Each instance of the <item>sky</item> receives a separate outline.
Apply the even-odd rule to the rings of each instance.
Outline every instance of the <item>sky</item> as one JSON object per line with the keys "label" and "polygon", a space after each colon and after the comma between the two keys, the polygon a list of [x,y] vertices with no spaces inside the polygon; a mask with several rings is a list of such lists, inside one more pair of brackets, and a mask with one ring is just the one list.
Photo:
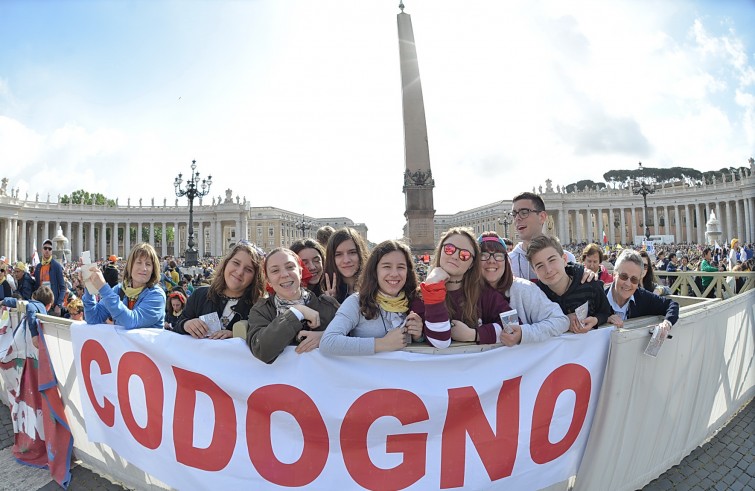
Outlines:
{"label": "sky", "polygon": [[[398,0],[97,1],[0,0],[0,177],[8,177],[10,187],[44,200],[82,188],[124,202],[175,200],[173,181],[179,172],[186,176],[194,159],[202,177],[212,174],[211,196],[225,196],[226,189],[258,206],[273,206],[315,217],[345,216],[367,225],[371,242],[400,237],[404,223],[402,105],[396,18]],[[405,0],[405,10],[413,21],[426,114],[436,213],[448,214],[506,199],[552,180],[554,187],[586,179],[597,181],[610,169],[684,166],[704,171],[743,166],[755,152],[755,4],[754,0],[492,1]]]}

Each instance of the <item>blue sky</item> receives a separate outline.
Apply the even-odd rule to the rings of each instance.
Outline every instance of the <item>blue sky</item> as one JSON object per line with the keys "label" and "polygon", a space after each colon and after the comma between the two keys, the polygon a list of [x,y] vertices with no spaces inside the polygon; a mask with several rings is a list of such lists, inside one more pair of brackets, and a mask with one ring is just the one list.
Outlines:
{"label": "blue sky", "polygon": [[[173,199],[172,180],[196,159],[202,175],[213,174],[212,196],[224,195],[227,188],[258,206],[275,206],[313,216],[348,216],[369,226],[372,241],[400,236],[403,220],[403,139],[396,16],[398,2],[274,0],[244,1],[0,1],[0,174],[31,197],[62,194],[81,188],[121,199]],[[654,167],[684,166],[705,170],[744,165],[755,152],[755,5],[752,1],[508,2],[488,1],[406,0],[406,12],[412,15],[424,91],[437,213],[450,213],[500,200],[544,183],[546,177],[563,186],[581,179],[599,180],[608,169],[635,168],[638,161]]]}

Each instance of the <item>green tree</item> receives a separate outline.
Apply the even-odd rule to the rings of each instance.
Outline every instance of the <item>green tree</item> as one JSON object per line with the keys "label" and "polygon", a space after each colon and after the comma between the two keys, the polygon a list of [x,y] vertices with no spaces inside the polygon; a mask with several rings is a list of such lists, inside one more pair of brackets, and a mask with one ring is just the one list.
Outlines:
{"label": "green tree", "polygon": [[81,204],[90,205],[94,204],[99,205],[106,205],[111,207],[115,207],[115,200],[109,199],[100,193],[94,193],[92,194],[87,191],[81,189],[73,192],[69,195],[65,195],[61,197],[60,202],[65,205],[70,204]]}

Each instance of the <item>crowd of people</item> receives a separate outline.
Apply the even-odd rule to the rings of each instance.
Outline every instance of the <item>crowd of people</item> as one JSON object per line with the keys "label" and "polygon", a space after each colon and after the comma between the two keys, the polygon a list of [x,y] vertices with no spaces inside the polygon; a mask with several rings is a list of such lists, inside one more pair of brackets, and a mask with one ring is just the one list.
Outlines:
{"label": "crowd of people", "polygon": [[[12,308],[18,299],[30,301],[34,312],[64,317],[93,324],[112,323],[127,329],[160,328],[199,339],[222,340],[244,331],[251,354],[266,363],[273,363],[288,345],[296,345],[297,354],[319,349],[326,355],[362,355],[401,349],[411,343],[424,343],[444,350],[454,342],[513,345],[538,342],[569,331],[577,335],[609,323],[621,327],[626,319],[647,315],[663,315],[662,329],[668,331],[678,319],[678,304],[667,296],[670,281],[662,271],[752,271],[753,247],[735,240],[721,248],[692,244],[630,246],[589,244],[562,245],[556,237],[542,233],[548,215],[540,195],[527,192],[513,198],[511,215],[520,243],[490,231],[475,237],[468,228],[451,228],[442,235],[433,254],[415,255],[405,243],[388,239],[370,250],[355,229],[320,228],[315,239],[307,239],[267,252],[242,239],[222,258],[205,258],[198,267],[186,268],[176,257],[159,258],[154,248],[145,242],[135,246],[125,260],[114,255],[91,264],[61,263],[53,257],[51,240],[43,241],[41,261],[36,265],[0,263],[0,302]],[[697,279],[703,292],[713,278],[702,274]]]}

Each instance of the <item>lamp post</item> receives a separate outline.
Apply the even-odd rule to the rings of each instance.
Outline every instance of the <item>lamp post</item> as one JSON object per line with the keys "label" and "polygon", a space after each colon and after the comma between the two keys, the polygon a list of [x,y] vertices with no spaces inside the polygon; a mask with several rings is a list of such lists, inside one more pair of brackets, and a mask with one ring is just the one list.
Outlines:
{"label": "lamp post", "polygon": [[511,223],[508,219],[506,215],[504,215],[504,217],[498,219],[498,223],[504,227],[504,235],[507,239],[508,237],[508,227]]}
{"label": "lamp post", "polygon": [[[654,194],[654,189],[650,188],[645,181],[645,179],[641,179],[643,180],[639,180],[639,187],[636,187],[632,192],[637,195],[642,195],[643,199],[644,207],[644,215],[645,235],[647,241],[650,237],[649,224],[649,220],[647,202],[647,194]],[[642,170],[642,164],[640,161],[639,166]],[[637,181],[635,181],[635,186],[637,186]]]}
{"label": "lamp post", "polygon": [[[194,246],[193,209],[193,202],[194,198],[200,198],[206,196],[209,192],[212,181],[211,175],[206,179],[201,180],[201,186],[199,173],[196,170],[196,161],[193,159],[191,167],[191,176],[187,181],[185,187],[180,188],[183,181],[181,172],[175,179],[174,184],[176,196],[181,197],[186,196],[189,202],[188,246],[185,252],[185,266],[196,266],[198,263],[198,253]],[[176,244],[178,242],[178,230],[175,235]]]}
{"label": "lamp post", "polygon": [[301,235],[303,239],[304,238],[306,230],[307,230],[311,229],[312,225],[312,223],[308,221],[305,220],[305,217],[303,213],[300,221],[296,223],[296,228],[301,231]]}

